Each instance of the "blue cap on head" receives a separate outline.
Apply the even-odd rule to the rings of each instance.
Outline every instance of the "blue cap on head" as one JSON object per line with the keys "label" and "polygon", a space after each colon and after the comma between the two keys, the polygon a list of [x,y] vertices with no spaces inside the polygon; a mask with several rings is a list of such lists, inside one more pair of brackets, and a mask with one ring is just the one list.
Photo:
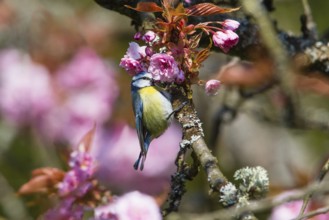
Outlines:
{"label": "blue cap on head", "polygon": [[143,71],[139,73],[134,76],[133,75],[132,81],[135,81],[143,78],[146,79],[152,80],[153,78],[151,73],[144,71]]}

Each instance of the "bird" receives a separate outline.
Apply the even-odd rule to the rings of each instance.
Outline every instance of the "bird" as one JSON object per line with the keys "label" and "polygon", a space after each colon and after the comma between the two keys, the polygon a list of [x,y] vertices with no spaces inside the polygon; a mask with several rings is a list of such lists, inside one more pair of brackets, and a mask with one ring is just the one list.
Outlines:
{"label": "bird", "polygon": [[171,123],[173,112],[174,114],[173,108],[171,102],[171,95],[167,91],[160,87],[156,85],[152,77],[151,73],[143,71],[133,76],[131,83],[131,91],[133,110],[135,117],[135,121],[137,133],[141,150],[137,160],[134,164],[134,169],[138,171],[138,167],[142,171],[144,167],[144,164],[149,147],[152,140],[162,135]]}

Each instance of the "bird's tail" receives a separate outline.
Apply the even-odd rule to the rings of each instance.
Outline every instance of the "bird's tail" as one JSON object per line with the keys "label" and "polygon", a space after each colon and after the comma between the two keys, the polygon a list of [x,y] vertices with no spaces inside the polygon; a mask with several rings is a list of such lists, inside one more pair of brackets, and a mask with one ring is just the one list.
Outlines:
{"label": "bird's tail", "polygon": [[144,163],[146,158],[146,153],[145,153],[141,151],[138,158],[134,164],[134,169],[137,170],[138,170],[140,164],[140,170],[142,171],[144,167]]}
{"label": "bird's tail", "polygon": [[[142,171],[144,167],[144,163],[146,159],[146,157],[151,140],[152,140],[150,135],[147,135],[145,139],[144,140],[144,148],[141,148],[145,150],[141,150],[141,151],[138,158],[134,164],[134,169],[137,170],[138,170],[139,167],[141,171]],[[140,167],[139,165],[140,163]]]}

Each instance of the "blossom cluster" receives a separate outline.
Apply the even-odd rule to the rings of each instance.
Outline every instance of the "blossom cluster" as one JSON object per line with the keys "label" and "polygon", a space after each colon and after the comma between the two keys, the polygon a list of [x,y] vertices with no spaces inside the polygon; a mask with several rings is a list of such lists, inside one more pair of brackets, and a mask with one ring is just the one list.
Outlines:
{"label": "blossom cluster", "polygon": [[85,146],[83,142],[81,142],[77,149],[71,152],[69,161],[68,162],[70,169],[65,175],[61,182],[57,184],[58,194],[61,199],[59,203],[55,208],[48,210],[44,217],[51,220],[54,219],[82,219],[85,209],[84,205],[81,202],[86,195],[97,189],[97,185],[93,181],[93,177],[95,170],[95,164],[90,154]]}
{"label": "blossom cluster", "polygon": [[[203,8],[205,4],[195,5],[190,8],[182,9],[183,5],[175,8],[166,1],[165,1],[161,7],[155,6],[150,3],[144,3],[134,8],[128,7],[137,11],[150,12],[153,8],[154,12],[159,12],[162,6],[163,12],[163,18],[157,20],[154,24],[152,29],[145,30],[142,32],[137,32],[133,39],[142,43],[130,42],[128,50],[121,60],[120,65],[132,76],[144,71],[152,74],[154,81],[163,83],[190,84],[202,82],[198,78],[198,72],[202,62],[209,56],[209,52],[211,45],[221,48],[226,53],[239,42],[239,37],[234,31],[241,25],[237,20],[227,19],[223,21],[206,22],[195,25],[188,24],[187,16],[200,16],[209,15],[209,12],[215,14],[233,11],[238,9],[226,10],[211,4],[206,4],[207,8]],[[214,80],[205,85],[207,95],[215,95],[219,88],[220,82]],[[208,48],[202,49],[198,49],[199,43],[203,34],[208,35],[211,41]],[[186,13],[181,13],[183,9]]]}
{"label": "blossom cluster", "polygon": [[[177,63],[172,55],[165,53],[154,53],[152,47],[141,46],[135,42],[131,42],[127,51],[126,55],[121,59],[120,66],[124,68],[132,76],[137,74],[142,71],[150,72],[155,80],[163,82],[172,82],[181,83],[185,80],[183,72],[179,68]],[[139,39],[141,39],[150,44],[157,38],[155,37],[149,37],[151,36],[155,36],[155,33],[153,31],[149,31]],[[135,39],[138,39],[136,36],[135,34]],[[136,34],[140,36],[140,33]]]}
{"label": "blossom cluster", "polygon": [[[68,170],[64,171],[57,168],[46,167],[37,169],[32,172],[32,178],[19,189],[19,195],[46,194],[58,200],[57,205],[49,210],[44,214],[42,219],[57,220],[67,219],[76,220],[84,219],[85,214],[94,211],[94,220],[113,219],[137,219],[154,220],[161,219],[159,205],[151,195],[158,195],[162,193],[169,187],[170,175],[174,170],[174,156],[177,152],[177,148],[181,137],[181,133],[178,127],[173,125],[167,130],[163,136],[151,143],[155,145],[150,152],[150,166],[141,173],[136,173],[132,168],[132,164],[135,160],[135,156],[138,151],[138,148],[130,148],[138,143],[138,138],[135,131],[127,125],[123,124],[119,124],[110,129],[106,130],[100,127],[87,133],[79,145],[72,150],[69,156],[67,163]],[[124,192],[124,194],[117,196],[112,196],[109,190],[119,192]]]}
{"label": "blossom cluster", "polygon": [[154,198],[148,195],[136,191],[130,192],[118,197],[110,196],[110,194],[98,181],[95,177],[97,167],[95,160],[90,152],[90,148],[95,131],[94,129],[87,133],[76,149],[71,152],[68,163],[70,170],[66,172],[60,183],[56,183],[57,194],[59,198],[59,202],[56,207],[49,210],[44,214],[43,218],[51,220],[60,220],[64,219],[79,220],[83,219],[86,212],[94,211],[94,217],[91,219],[98,220],[121,219],[119,220],[130,219],[161,220],[160,210]]}
{"label": "blossom cluster", "polygon": [[118,89],[114,79],[114,72],[91,48],[80,48],[73,58],[63,65],[56,71],[52,72],[43,65],[34,61],[28,53],[15,49],[2,50],[0,54],[0,93],[1,97],[0,104],[0,112],[3,118],[8,123],[18,127],[30,126],[35,128],[44,137],[53,141],[68,142],[75,144],[79,141],[79,137],[84,133],[96,122],[101,125],[108,119],[111,114],[114,102],[118,94]]}
{"label": "blossom cluster", "polygon": [[230,19],[226,19],[222,24],[223,29],[216,31],[213,35],[213,39],[212,37],[215,46],[218,47],[219,47],[226,53],[234,46],[238,43],[239,39],[239,37],[234,31],[239,27],[240,23],[237,21]]}

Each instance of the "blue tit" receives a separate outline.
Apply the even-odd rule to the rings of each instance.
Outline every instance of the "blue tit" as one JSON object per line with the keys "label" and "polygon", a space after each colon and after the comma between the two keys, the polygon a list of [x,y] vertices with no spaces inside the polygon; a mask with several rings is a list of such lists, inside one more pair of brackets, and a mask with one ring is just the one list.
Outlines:
{"label": "blue tit", "polygon": [[160,136],[168,127],[172,118],[173,110],[171,102],[171,97],[169,93],[163,89],[155,85],[152,78],[151,74],[147,72],[141,72],[132,78],[131,87],[131,91],[133,108],[135,116],[135,120],[137,133],[141,150],[139,156],[134,165],[134,167],[137,171],[140,163],[140,170],[143,170],[144,164],[149,146],[152,140]]}

